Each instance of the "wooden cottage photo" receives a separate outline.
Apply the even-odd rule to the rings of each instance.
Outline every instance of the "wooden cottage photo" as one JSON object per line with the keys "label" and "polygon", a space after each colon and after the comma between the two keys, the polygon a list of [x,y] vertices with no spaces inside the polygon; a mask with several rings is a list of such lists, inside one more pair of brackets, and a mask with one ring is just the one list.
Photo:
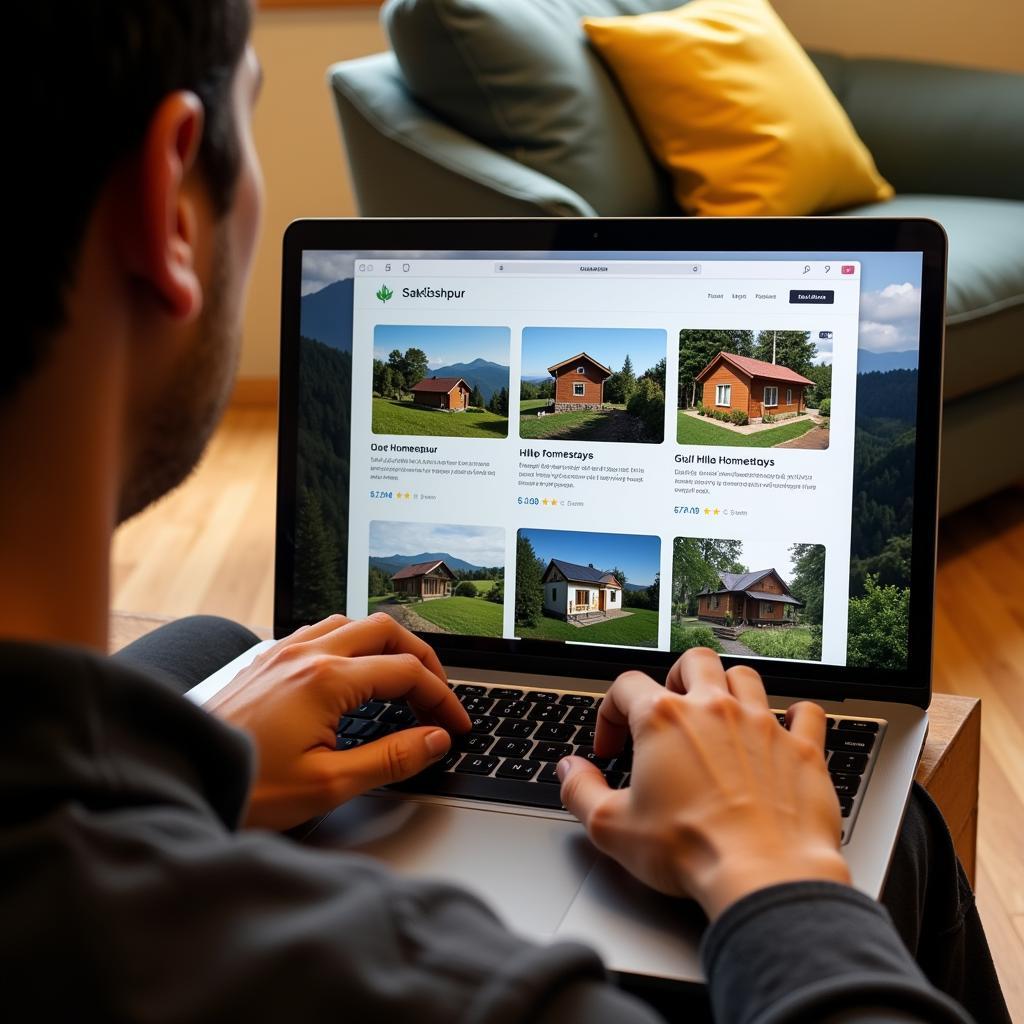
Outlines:
{"label": "wooden cottage photo", "polygon": [[786,367],[751,358],[720,351],[696,377],[702,389],[704,406],[725,411],[742,410],[752,424],[760,422],[765,414],[803,413],[805,409],[804,398],[805,389],[814,386],[814,382]]}
{"label": "wooden cottage photo", "polygon": [[453,590],[453,584],[457,582],[457,578],[442,558],[410,565],[401,569],[390,577],[395,595],[423,601],[451,597]]}
{"label": "wooden cottage photo", "polygon": [[367,613],[385,612],[406,628],[422,633],[447,633],[495,637],[502,637],[505,593],[505,533],[501,528],[458,525],[374,521],[370,523]]}
{"label": "wooden cottage photo", "polygon": [[469,408],[472,390],[462,377],[442,377],[432,376],[421,380],[410,388],[413,404],[424,408],[463,412]]}
{"label": "wooden cottage photo", "polygon": [[828,448],[831,407],[831,332],[820,332],[829,338],[814,340],[810,331],[776,330],[693,330],[681,330],[677,427],[677,440],[679,444],[822,449]]}
{"label": "wooden cottage photo", "polygon": [[657,647],[660,593],[660,541],[658,537],[523,528],[518,531],[516,558],[515,622],[516,637],[648,647]]}
{"label": "wooden cottage photo", "polygon": [[673,550],[671,650],[679,651],[703,645],[725,654],[812,660],[821,660],[824,589],[825,547],[817,544],[730,540],[715,538],[675,538]]}
{"label": "wooden cottage photo", "polygon": [[466,437],[491,439],[508,437],[511,332],[508,328],[491,326],[377,325],[374,329],[374,355],[371,378],[372,430],[377,434]]}
{"label": "wooden cottage photo", "polygon": [[566,328],[526,327],[522,335],[522,366],[520,384],[520,437],[527,440],[566,440],[611,441],[621,443],[660,443],[664,438],[666,353],[667,335],[663,330],[627,328]]}
{"label": "wooden cottage photo", "polygon": [[548,372],[554,379],[553,412],[569,412],[586,409],[601,410],[604,406],[604,384],[614,372],[585,352],[581,352],[548,368]]}

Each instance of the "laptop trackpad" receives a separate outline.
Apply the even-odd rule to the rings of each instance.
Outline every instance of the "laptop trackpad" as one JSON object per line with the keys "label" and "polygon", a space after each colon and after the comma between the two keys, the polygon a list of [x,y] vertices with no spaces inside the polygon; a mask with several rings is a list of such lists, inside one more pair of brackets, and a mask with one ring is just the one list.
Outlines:
{"label": "laptop trackpad", "polygon": [[700,939],[708,921],[695,901],[671,898],[649,889],[608,858],[599,856],[558,930],[558,937],[578,939],[595,947],[610,969],[618,972],[685,981],[702,981],[703,975],[698,952]]}
{"label": "laptop trackpad", "polygon": [[441,879],[473,892],[489,905],[510,928],[532,939],[545,940],[553,936],[597,858],[579,823],[562,819],[405,798],[371,795],[348,802],[331,813],[305,841],[313,846],[342,848],[372,856],[408,876]]}

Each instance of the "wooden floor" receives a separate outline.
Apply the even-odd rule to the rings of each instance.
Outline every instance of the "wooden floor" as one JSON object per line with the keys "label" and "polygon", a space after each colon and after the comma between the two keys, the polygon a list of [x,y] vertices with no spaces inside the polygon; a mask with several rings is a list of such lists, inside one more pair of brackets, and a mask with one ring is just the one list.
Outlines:
{"label": "wooden floor", "polygon": [[[1014,1020],[1024,1024],[1024,491],[1017,488],[942,522],[936,617],[936,667],[934,687],[937,691],[980,696],[983,702],[979,844],[977,891],[981,911]],[[177,491],[121,529],[115,542],[112,604],[117,609],[172,617],[198,612],[221,614],[252,625],[270,626],[272,618],[276,422],[271,410],[243,408],[230,411],[197,473]]]}

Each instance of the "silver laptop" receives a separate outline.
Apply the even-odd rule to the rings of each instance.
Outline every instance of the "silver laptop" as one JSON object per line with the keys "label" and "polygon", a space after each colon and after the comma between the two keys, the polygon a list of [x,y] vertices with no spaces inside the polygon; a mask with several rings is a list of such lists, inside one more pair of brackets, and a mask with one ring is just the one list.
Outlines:
{"label": "silver laptop", "polygon": [[[638,667],[661,681],[681,650],[706,645],[761,672],[779,716],[794,699],[815,699],[830,716],[825,755],[843,813],[843,849],[858,889],[879,896],[928,726],[945,263],[944,232],[929,220],[767,219],[752,220],[313,220],[292,224],[284,244],[275,636],[341,609],[351,616],[383,611],[433,644],[474,724],[439,765],[400,787],[359,798],[309,826],[305,842],[368,853],[411,875],[444,878],[475,891],[514,929],[537,940],[573,937],[596,946],[613,972],[674,980],[700,980],[697,946],[703,922],[694,904],[653,894],[595,851],[560,803],[554,764],[569,751],[594,759],[593,730],[599,697],[621,670]],[[344,715],[338,727],[339,750],[366,743],[415,721],[404,704],[373,701]],[[263,643],[195,689],[191,698],[202,703],[263,648]],[[612,786],[629,786],[631,754],[600,765]]]}

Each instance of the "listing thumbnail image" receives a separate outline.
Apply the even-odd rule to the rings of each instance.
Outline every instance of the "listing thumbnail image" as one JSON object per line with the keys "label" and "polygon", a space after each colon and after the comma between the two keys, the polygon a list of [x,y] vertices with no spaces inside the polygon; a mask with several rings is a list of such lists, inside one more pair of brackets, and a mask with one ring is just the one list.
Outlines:
{"label": "listing thumbnail image", "polygon": [[680,652],[698,646],[708,647],[721,654],[821,661],[825,547],[818,544],[691,538],[675,538],[673,550],[671,649]]}
{"label": "listing thumbnail image", "polygon": [[664,331],[651,329],[529,327],[523,330],[520,393],[520,435],[521,439],[605,441],[624,443],[662,443],[664,436],[666,357],[667,336]]}
{"label": "listing thumbnail image", "polygon": [[658,537],[520,528],[517,538],[515,596],[515,625],[516,637],[656,648],[658,639],[660,541]]}
{"label": "listing thumbnail image", "polygon": [[372,432],[379,434],[442,436],[501,439],[508,436],[510,330],[504,327],[379,325],[375,328],[372,386]]}
{"label": "listing thumbnail image", "polygon": [[501,528],[373,521],[370,525],[369,542],[368,613],[384,612],[410,630],[426,633],[445,633],[492,637],[502,637],[504,592],[505,534]]}
{"label": "listing thumbnail image", "polygon": [[783,330],[685,330],[680,331],[679,391],[678,395],[677,440],[680,444],[766,448],[827,449],[829,442],[832,345],[831,332]]}

